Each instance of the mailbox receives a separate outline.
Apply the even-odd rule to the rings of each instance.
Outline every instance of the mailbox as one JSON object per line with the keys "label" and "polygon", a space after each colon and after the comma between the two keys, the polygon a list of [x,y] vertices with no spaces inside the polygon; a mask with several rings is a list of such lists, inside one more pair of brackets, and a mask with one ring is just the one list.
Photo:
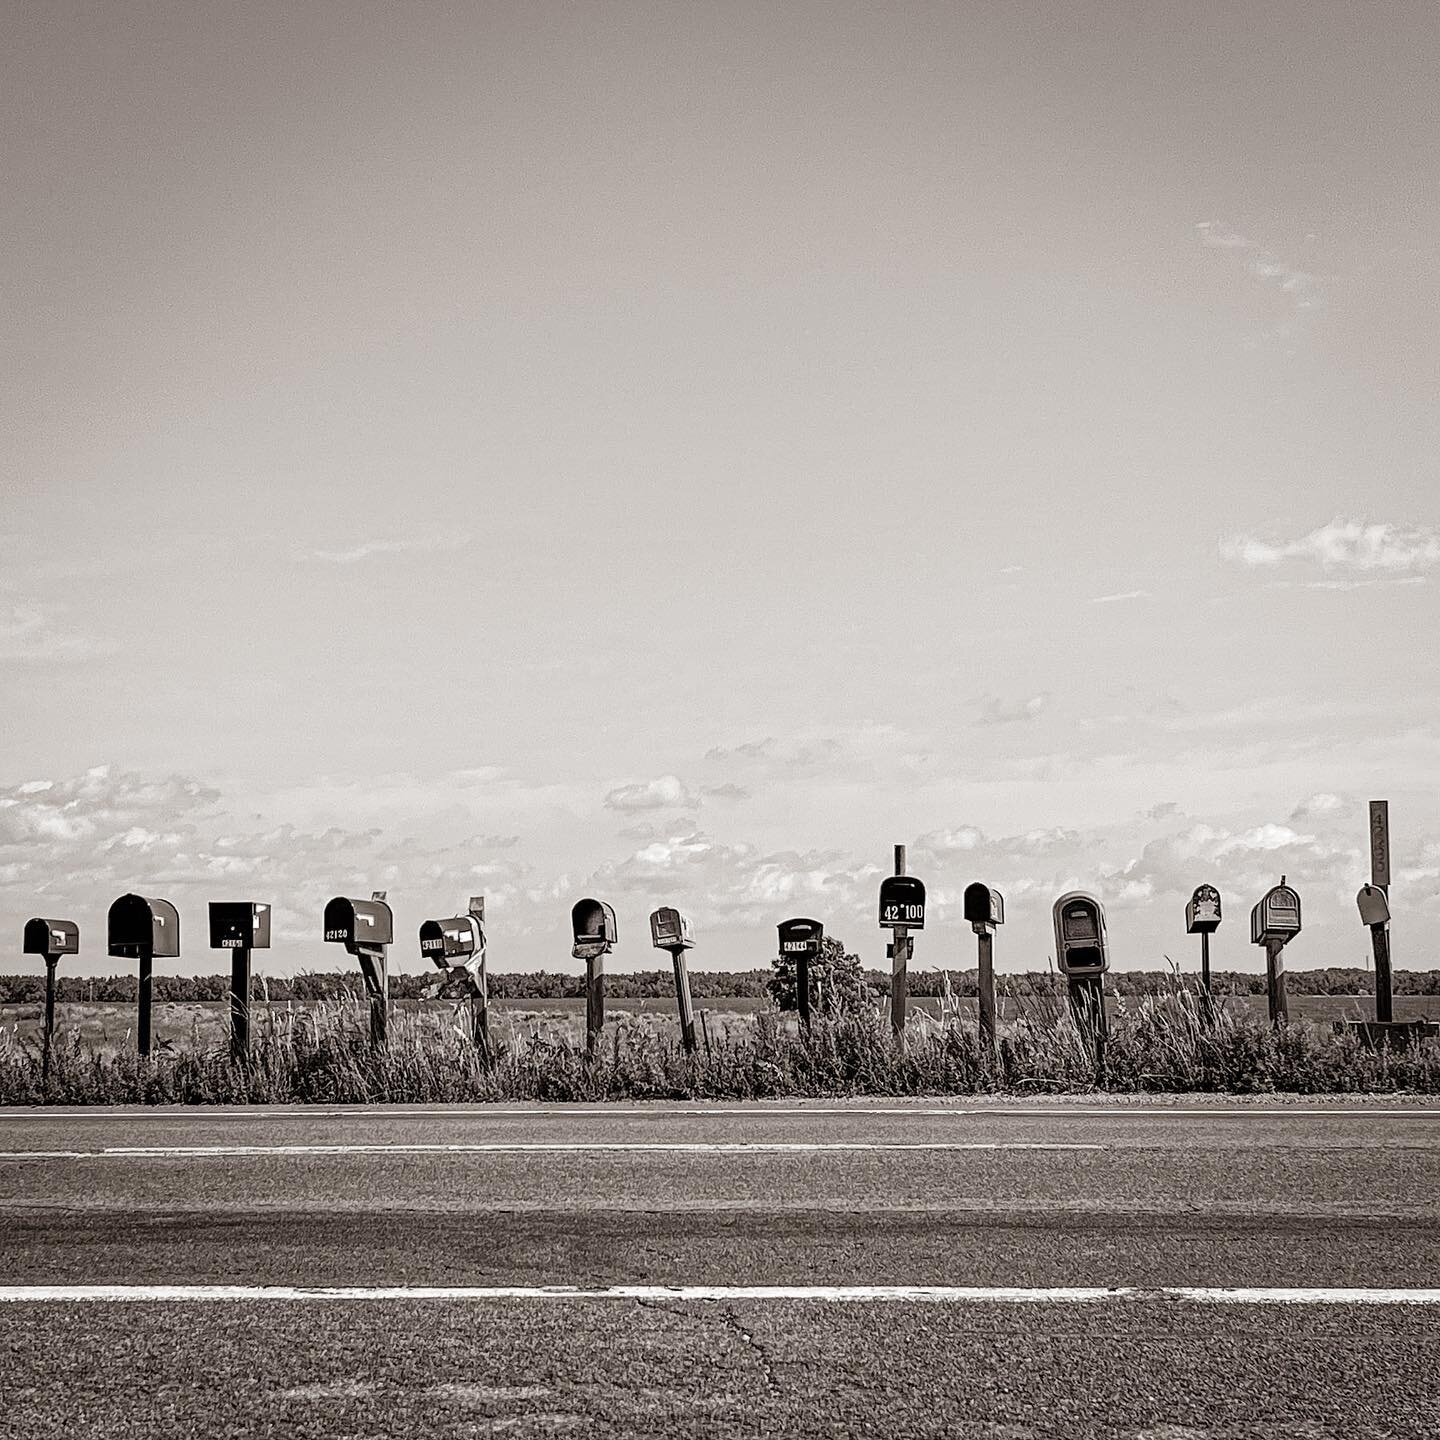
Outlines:
{"label": "mailbox", "polygon": [[1188,934],[1213,934],[1219,927],[1222,917],[1221,895],[1213,885],[1201,884],[1194,892],[1186,907],[1186,930]]}
{"label": "mailbox", "polygon": [[37,917],[27,921],[24,930],[23,953],[44,955],[47,960],[55,960],[63,956],[76,955],[79,950],[79,926],[73,921]]}
{"label": "mailbox", "polygon": [[782,923],[778,927],[780,956],[815,958],[820,954],[824,931],[822,922],[807,918],[795,918]]}
{"label": "mailbox", "polygon": [[270,948],[271,910],[270,905],[248,902],[211,902],[209,906],[210,948],[233,950],[240,949]]}
{"label": "mailbox", "polygon": [[879,897],[879,925],[883,928],[924,929],[926,888],[917,877],[906,875],[893,875],[885,878],[881,883]]}
{"label": "mailbox", "polygon": [[1282,882],[1270,890],[1252,910],[1252,943],[1263,944],[1274,942],[1285,943],[1301,931],[1301,906],[1299,894],[1286,884],[1282,876]]}
{"label": "mailbox", "polygon": [[448,970],[454,965],[465,966],[476,955],[484,952],[485,942],[478,919],[473,915],[468,914],[441,920],[428,920],[420,926],[419,940],[422,957],[431,959],[439,969]]}
{"label": "mailbox", "polygon": [[693,932],[690,920],[672,907],[662,907],[651,914],[650,919],[652,942],[655,948],[674,950],[693,948],[694,944]]}
{"label": "mailbox", "polygon": [[1391,918],[1386,892],[1378,886],[1367,884],[1360,889],[1357,896],[1357,901],[1362,923],[1369,927],[1382,927],[1388,925]]}
{"label": "mailbox", "polygon": [[613,908],[607,903],[588,897],[577,902],[572,908],[573,957],[577,959],[592,959],[609,952],[617,941],[617,926]]}
{"label": "mailbox", "polygon": [[977,933],[984,933],[1004,923],[1004,901],[1000,892],[980,882],[976,882],[967,886],[963,896],[963,917]]}
{"label": "mailbox", "polygon": [[390,907],[382,900],[363,900],[335,897],[327,903],[324,913],[324,940],[344,944],[349,953],[358,954],[361,947],[374,948],[388,946],[393,940],[393,919]]}
{"label": "mailbox", "polygon": [[1068,892],[1054,903],[1053,916],[1057,963],[1062,973],[1071,977],[1104,974],[1109,965],[1104,909],[1098,898],[1085,892]]}
{"label": "mailbox", "polygon": [[122,896],[111,904],[108,914],[108,954],[113,957],[134,958],[148,956],[155,958],[177,958],[179,954],[179,917],[175,907],[168,900],[147,898],[133,893]]}

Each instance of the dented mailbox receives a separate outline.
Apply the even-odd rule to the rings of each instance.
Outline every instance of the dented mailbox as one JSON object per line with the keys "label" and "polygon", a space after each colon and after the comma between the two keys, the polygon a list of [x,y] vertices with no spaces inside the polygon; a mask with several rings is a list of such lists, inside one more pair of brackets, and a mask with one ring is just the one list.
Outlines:
{"label": "dented mailbox", "polygon": [[232,950],[240,949],[271,948],[271,905],[251,902],[209,902],[210,948]]}
{"label": "dented mailbox", "polygon": [[164,899],[143,897],[132,892],[113,901],[108,913],[107,948],[110,956],[127,958],[148,957],[164,959],[179,957],[179,917],[175,906]]}
{"label": "dented mailbox", "polygon": [[668,950],[682,950],[694,947],[693,929],[690,920],[673,907],[661,907],[651,914],[650,921],[653,947]]}
{"label": "dented mailbox", "polygon": [[24,930],[23,953],[43,955],[48,960],[77,954],[79,950],[79,926],[73,921],[37,917],[27,921]]}
{"label": "dented mailbox", "polygon": [[577,959],[593,959],[610,951],[617,942],[618,936],[614,909],[607,903],[587,896],[572,906],[572,933],[573,941],[572,956]]}
{"label": "dented mailbox", "polygon": [[1361,887],[1357,895],[1357,904],[1363,924],[1371,928],[1387,926],[1391,918],[1387,895],[1383,889],[1376,885],[1368,884]]}
{"label": "dented mailbox", "polygon": [[1068,892],[1054,903],[1053,916],[1057,964],[1065,976],[1086,976],[1103,974],[1109,966],[1107,934],[1103,907],[1098,898],[1085,891]]}
{"label": "dented mailbox", "polygon": [[422,957],[431,959],[440,969],[450,969],[453,963],[463,966],[475,955],[484,951],[484,940],[478,919],[473,915],[468,914],[440,920],[426,920],[419,929],[419,940]]}

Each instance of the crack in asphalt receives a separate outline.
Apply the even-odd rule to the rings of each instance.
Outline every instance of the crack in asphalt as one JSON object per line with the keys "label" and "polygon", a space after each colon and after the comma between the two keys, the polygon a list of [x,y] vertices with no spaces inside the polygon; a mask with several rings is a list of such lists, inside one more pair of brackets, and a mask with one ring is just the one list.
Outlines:
{"label": "crack in asphalt", "polygon": [[746,1328],[732,1306],[706,1310],[678,1309],[658,1300],[637,1299],[635,1303],[641,1308],[657,1311],[673,1319],[684,1319],[703,1332],[713,1330],[717,1324],[727,1332],[738,1337],[747,1349],[753,1351],[763,1370],[767,1388],[772,1396],[779,1396],[784,1390],[775,1366],[788,1362],[774,1360],[769,1346]]}

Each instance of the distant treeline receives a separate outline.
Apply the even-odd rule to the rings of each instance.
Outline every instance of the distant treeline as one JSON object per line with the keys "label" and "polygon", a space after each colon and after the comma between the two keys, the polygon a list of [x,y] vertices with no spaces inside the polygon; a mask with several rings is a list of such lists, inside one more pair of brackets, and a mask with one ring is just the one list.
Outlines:
{"label": "distant treeline", "polygon": [[[500,1000],[537,1000],[584,997],[583,974],[541,971],[489,973],[490,998]],[[256,980],[256,995],[275,1001],[321,999],[339,994],[360,994],[363,986],[358,972],[318,972]],[[1310,970],[1287,969],[1288,988],[1291,995],[1349,995],[1373,993],[1372,972],[1362,968],[1336,967]],[[743,997],[764,997],[770,968],[734,972],[691,970],[691,995],[698,1001]],[[137,978],[134,974],[103,977],[60,976],[56,996],[63,1002],[136,1002]],[[220,1001],[228,995],[229,975],[177,976],[154,975],[153,994],[155,1002]],[[606,974],[606,996],[618,1000],[646,998],[673,999],[673,972],[666,970]],[[942,995],[947,979],[951,993],[964,998],[977,995],[976,970],[959,971],[910,970],[908,993],[921,998]],[[1127,998],[1168,993],[1176,989],[1176,976],[1168,970],[1112,972],[1106,977],[1107,990]],[[0,1004],[27,1003],[44,1000],[43,973],[0,975]],[[1215,972],[1214,990],[1221,995],[1264,995],[1266,978],[1259,973]],[[1019,995],[1048,992],[1055,982],[1049,971],[996,975],[1001,993]],[[1397,971],[1393,974],[1396,995],[1440,995],[1440,971]],[[436,972],[391,974],[391,999],[422,999],[437,980]],[[864,981],[877,996],[889,994],[889,975],[867,969]],[[1182,983],[1193,986],[1196,977],[1187,971]]]}

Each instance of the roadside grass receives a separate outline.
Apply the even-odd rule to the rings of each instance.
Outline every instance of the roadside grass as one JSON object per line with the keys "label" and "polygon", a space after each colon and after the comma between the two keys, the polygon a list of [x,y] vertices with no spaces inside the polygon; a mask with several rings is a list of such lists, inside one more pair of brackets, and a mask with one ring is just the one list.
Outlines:
{"label": "roadside grass", "polygon": [[1211,1011],[1195,988],[1117,1004],[1099,1060],[1089,1035],[1073,1021],[1059,983],[1053,995],[1026,996],[1003,1025],[994,1053],[980,1044],[972,1005],[944,995],[937,1009],[915,1014],[898,1041],[881,1006],[815,1017],[808,1031],[772,1009],[745,1016],[709,1011],[697,1054],[686,1055],[673,1020],[619,1011],[607,1024],[595,1057],[589,1057],[570,1017],[533,1014],[495,1027],[495,1054],[484,1057],[472,1042],[467,1011],[395,1010],[383,1049],[369,1043],[367,1005],[349,997],[255,1015],[249,1061],[234,1063],[222,1036],[200,1025],[147,1060],[72,1032],[58,1037],[45,1086],[40,1044],[11,1026],[0,1029],[0,1104],[425,1103],[503,1101],[572,1101],[1114,1092],[1327,1093],[1440,1093],[1440,1048],[1428,1043],[1405,1050],[1369,1050],[1351,1033],[1303,1021],[1279,1028],[1223,1001]]}

